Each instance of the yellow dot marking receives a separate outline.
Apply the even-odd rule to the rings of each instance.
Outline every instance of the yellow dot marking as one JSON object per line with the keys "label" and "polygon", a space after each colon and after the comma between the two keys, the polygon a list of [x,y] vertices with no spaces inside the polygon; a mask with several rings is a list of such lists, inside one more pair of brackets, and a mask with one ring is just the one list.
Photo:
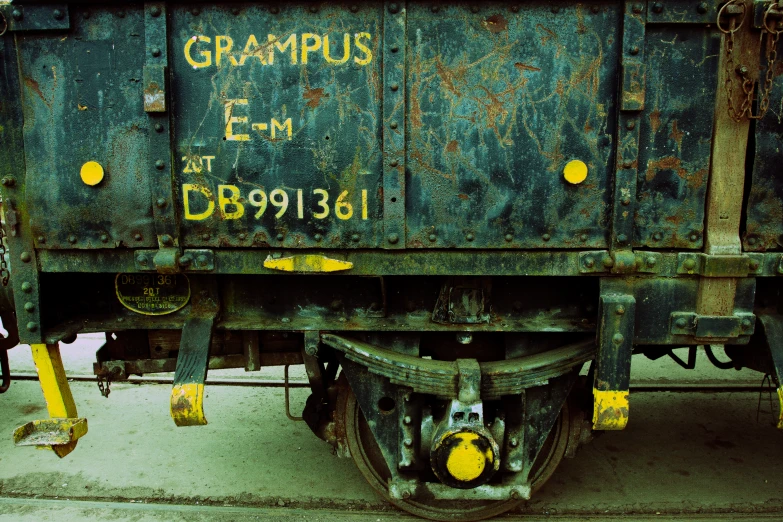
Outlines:
{"label": "yellow dot marking", "polygon": [[572,184],[577,184],[581,183],[586,179],[588,172],[588,167],[582,160],[573,160],[568,162],[564,168],[563,173],[566,180],[567,181]]}
{"label": "yellow dot marking", "polygon": [[452,436],[459,440],[459,444],[452,449],[448,457],[447,464],[447,469],[451,476],[460,481],[467,482],[477,479],[481,475],[484,470],[487,458],[474,443],[479,437],[476,433],[459,433]]}
{"label": "yellow dot marking", "polygon": [[83,182],[87,185],[94,186],[101,182],[104,176],[104,169],[97,161],[87,161],[81,168],[80,175]]}

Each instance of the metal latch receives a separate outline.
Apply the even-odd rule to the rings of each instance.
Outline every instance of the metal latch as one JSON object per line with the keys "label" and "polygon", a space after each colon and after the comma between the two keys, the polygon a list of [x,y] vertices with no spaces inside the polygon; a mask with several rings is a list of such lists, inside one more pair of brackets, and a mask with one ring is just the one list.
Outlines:
{"label": "metal latch", "polygon": [[698,339],[724,339],[735,338],[745,335],[752,335],[755,328],[756,315],[749,313],[738,313],[731,316],[715,316],[701,315],[691,312],[673,312],[670,317],[670,330],[673,335],[684,335],[693,336]]}
{"label": "metal latch", "polygon": [[211,271],[215,269],[215,256],[213,250],[203,249],[186,249],[181,252],[175,248],[164,248],[157,250],[137,250],[134,254],[135,269],[140,272],[147,271],[156,271],[160,273],[199,272]]}

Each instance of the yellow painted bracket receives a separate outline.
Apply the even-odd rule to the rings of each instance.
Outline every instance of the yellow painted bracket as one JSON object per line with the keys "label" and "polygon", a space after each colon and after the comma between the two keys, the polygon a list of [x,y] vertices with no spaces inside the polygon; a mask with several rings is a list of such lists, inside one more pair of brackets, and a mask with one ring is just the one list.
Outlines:
{"label": "yellow painted bracket", "polygon": [[170,403],[170,410],[171,416],[177,426],[189,426],[206,425],[207,421],[204,414],[203,399],[204,401],[204,385],[195,383],[176,384],[172,389]]}
{"label": "yellow painted bracket", "polygon": [[329,258],[323,255],[303,254],[279,258],[267,257],[264,262],[264,267],[270,269],[288,272],[307,273],[324,273],[348,270],[354,267],[352,262]]}
{"label": "yellow painted bracket", "polygon": [[783,430],[783,385],[780,386],[777,391],[779,399],[780,408],[778,421],[777,428]]}
{"label": "yellow painted bracket", "polygon": [[621,430],[625,428],[627,424],[629,415],[629,390],[600,390],[593,388],[593,395],[594,399],[593,416],[593,430]]}
{"label": "yellow painted bracket", "polygon": [[30,422],[16,429],[14,433],[14,441],[17,446],[34,445],[39,448],[52,449],[61,459],[75,449],[78,439],[87,433],[87,420],[78,416],[74,400],[63,367],[58,344],[31,344],[33,358],[47,407],[50,419]]}

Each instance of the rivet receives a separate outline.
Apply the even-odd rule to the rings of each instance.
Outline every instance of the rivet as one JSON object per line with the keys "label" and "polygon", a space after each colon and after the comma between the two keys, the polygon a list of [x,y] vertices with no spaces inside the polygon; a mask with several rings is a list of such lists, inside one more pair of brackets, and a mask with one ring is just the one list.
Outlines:
{"label": "rivet", "polygon": [[269,12],[274,15],[279,14],[279,7],[275,6],[273,6],[269,8]]}
{"label": "rivet", "polygon": [[317,13],[318,11],[318,7],[313,5],[312,5],[309,7],[309,11],[312,13]]}
{"label": "rivet", "polygon": [[692,233],[689,237],[690,241],[694,242],[698,241],[699,237],[700,236],[696,233]]}
{"label": "rivet", "polygon": [[759,262],[755,260],[751,260],[749,263],[749,266],[750,270],[754,271],[758,270],[759,266],[760,266]]}
{"label": "rivet", "polygon": [[147,257],[143,254],[139,254],[136,258],[136,260],[138,264],[143,266],[147,265],[148,261]]}
{"label": "rivet", "polygon": [[583,233],[579,236],[580,241],[584,242],[587,241],[588,237],[587,234]]}
{"label": "rivet", "polygon": [[509,233],[507,234],[505,234],[504,238],[506,242],[511,242],[513,239],[513,234]]}
{"label": "rivet", "polygon": [[72,235],[71,234],[68,238],[68,242],[72,244],[74,244],[78,241],[77,240],[76,236]]}
{"label": "rivet", "polygon": [[395,3],[390,3],[388,9],[390,13],[395,14],[399,12],[400,11],[400,7],[399,4]]}
{"label": "rivet", "polygon": [[387,236],[387,240],[390,244],[394,244],[398,243],[399,239],[399,238],[398,234],[394,233],[392,233]]}
{"label": "rivet", "polygon": [[351,241],[356,242],[358,242],[360,238],[359,234],[354,233],[354,234],[351,235]]}
{"label": "rivet", "polygon": [[640,4],[634,4],[632,8],[633,12],[638,14],[643,12],[643,6]]}
{"label": "rivet", "polygon": [[21,288],[23,292],[27,293],[31,293],[33,288],[30,282],[23,282]]}
{"label": "rivet", "polygon": [[158,170],[162,170],[165,166],[165,164],[163,160],[157,160],[155,163],[155,168]]}
{"label": "rivet", "polygon": [[630,160],[624,160],[622,166],[626,169],[630,169],[632,166],[632,161]]}
{"label": "rivet", "polygon": [[64,14],[61,10],[57,9],[56,8],[53,12],[53,17],[57,20],[61,20],[64,18]]}
{"label": "rivet", "polygon": [[654,241],[660,241],[662,238],[662,234],[659,232],[655,232],[652,237]]}
{"label": "rivet", "polygon": [[164,127],[162,124],[158,123],[156,123],[154,127],[155,131],[159,133],[163,132],[164,131]]}
{"label": "rivet", "polygon": [[210,235],[209,233],[205,233],[203,234],[202,235],[202,240],[206,241],[210,239]]}
{"label": "rivet", "polygon": [[390,85],[390,89],[393,91],[397,91],[399,88],[399,84],[395,83],[394,83]]}
{"label": "rivet", "polygon": [[197,8],[192,8],[190,11],[193,16],[197,16],[200,14],[200,10]]}
{"label": "rivet", "polygon": [[401,493],[402,498],[406,500],[410,498],[411,496],[411,492],[408,490],[403,490]]}
{"label": "rivet", "polygon": [[31,313],[35,310],[35,306],[34,303],[30,302],[26,302],[24,306],[25,310],[30,313]]}
{"label": "rivet", "polygon": [[618,345],[623,343],[624,341],[624,337],[622,334],[618,333],[616,333],[613,337],[613,342]]}
{"label": "rivet", "polygon": [[166,246],[170,246],[173,245],[173,240],[172,236],[168,234],[165,234],[161,236],[161,243]]}
{"label": "rivet", "polygon": [[394,121],[390,123],[390,128],[393,129],[397,129],[398,127],[398,123],[395,121]]}
{"label": "rivet", "polygon": [[626,243],[628,239],[626,235],[624,234],[619,234],[617,237],[617,242],[622,244]]}
{"label": "rivet", "polygon": [[583,263],[585,267],[590,268],[594,267],[595,262],[593,258],[589,256],[588,256],[584,258]]}
{"label": "rivet", "polygon": [[243,233],[241,233],[238,235],[238,239],[242,241],[243,241],[247,238],[247,234]]}
{"label": "rivet", "polygon": [[404,446],[409,448],[411,447],[413,443],[412,439],[408,438],[404,440]]}
{"label": "rivet", "polygon": [[276,237],[277,240],[279,241],[283,241],[285,237],[283,233],[278,233]]}
{"label": "rivet", "polygon": [[397,167],[399,164],[398,160],[395,159],[390,162],[390,166],[393,167]]}
{"label": "rivet", "polygon": [[12,11],[12,15],[13,19],[17,21],[21,21],[23,18],[23,13],[20,11],[16,9],[15,9]]}
{"label": "rivet", "polygon": [[355,4],[350,6],[350,11],[354,13],[358,12],[359,8],[357,4],[356,6]]}
{"label": "rivet", "polygon": [[37,323],[33,322],[28,322],[26,326],[26,329],[31,332],[35,332],[38,328],[38,327]]}
{"label": "rivet", "polygon": [[185,254],[179,258],[178,263],[181,266],[185,267],[189,266],[192,262],[193,260],[191,255],[187,254]]}
{"label": "rivet", "polygon": [[749,245],[754,245],[757,243],[757,239],[754,237],[749,237],[747,241]]}
{"label": "rivet", "polygon": [[105,233],[101,233],[103,234],[100,234],[99,238],[101,242],[106,243],[109,241],[109,235]]}
{"label": "rivet", "polygon": [[624,306],[620,305],[616,307],[615,312],[618,315],[623,315],[625,314],[625,310]]}
{"label": "rivet", "polygon": [[685,318],[678,318],[675,323],[675,325],[679,328],[684,328],[687,326],[687,322]]}
{"label": "rivet", "polygon": [[281,318],[281,322],[284,323],[290,323],[290,318],[286,317],[282,317],[284,318]]}
{"label": "rivet", "polygon": [[313,237],[315,241],[320,242],[322,239],[322,235],[320,233],[316,233]]}
{"label": "rivet", "polygon": [[137,233],[134,235],[134,239],[137,241],[141,241],[143,239],[141,234]]}
{"label": "rivet", "polygon": [[80,170],[80,176],[82,181],[89,186],[94,186],[98,184],[103,180],[105,172],[101,164],[95,161],[87,161],[82,166]]}
{"label": "rivet", "polygon": [[628,196],[622,198],[621,203],[623,206],[627,206],[630,205],[631,200]]}
{"label": "rivet", "polygon": [[0,182],[3,186],[11,187],[15,185],[16,182],[14,177],[4,177]]}
{"label": "rivet", "polygon": [[470,233],[468,233],[467,235],[466,233],[465,239],[470,242],[474,240],[475,238],[474,234]]}
{"label": "rivet", "polygon": [[152,17],[159,17],[161,13],[161,10],[159,6],[154,6],[150,9],[150,13]]}
{"label": "rivet", "polygon": [[509,445],[513,448],[514,448],[518,447],[519,443],[517,438],[513,437],[509,440]]}
{"label": "rivet", "polygon": [[153,57],[160,57],[162,53],[161,49],[157,47],[153,48],[152,47],[151,53]]}
{"label": "rivet", "polygon": [[661,13],[663,10],[663,5],[659,2],[657,2],[653,4],[653,12],[657,13]]}
{"label": "rivet", "polygon": [[742,323],[743,328],[749,328],[751,325],[751,321],[748,319],[743,319],[741,325]]}
{"label": "rivet", "polygon": [[612,257],[608,256],[607,256],[603,258],[602,263],[606,268],[610,268],[614,266],[614,261]]}
{"label": "rivet", "polygon": [[637,46],[634,46],[629,49],[629,54],[633,55],[635,56],[639,54],[640,50],[641,49]]}
{"label": "rivet", "polygon": [[430,242],[435,242],[437,240],[437,236],[434,234],[430,234],[428,238]]}
{"label": "rivet", "polygon": [[163,208],[166,206],[167,202],[164,198],[158,198],[156,201],[156,206],[159,208]]}
{"label": "rivet", "polygon": [[412,424],[412,419],[411,417],[406,415],[403,420],[403,421],[405,425],[409,425]]}
{"label": "rivet", "polygon": [[32,260],[31,255],[27,252],[22,252],[22,255],[21,253],[20,258],[23,262],[28,263]]}
{"label": "rivet", "polygon": [[634,129],[636,124],[635,121],[636,120],[630,120],[626,122],[626,129],[628,130],[632,130]]}
{"label": "rivet", "polygon": [[657,263],[657,259],[653,256],[648,256],[646,259],[646,263],[648,267],[654,267]]}
{"label": "rivet", "polygon": [[393,45],[390,49],[392,53],[397,53],[399,51],[399,47],[397,45]]}
{"label": "rivet", "polygon": [[203,255],[199,255],[196,259],[198,265],[203,266],[207,265],[208,261],[207,257],[206,256],[202,254]]}
{"label": "rivet", "polygon": [[696,265],[695,260],[688,258],[690,259],[686,259],[683,263],[683,267],[687,270],[692,270],[694,269]]}
{"label": "rivet", "polygon": [[46,241],[45,237],[43,236],[38,236],[37,238],[37,242],[40,243],[45,243]]}

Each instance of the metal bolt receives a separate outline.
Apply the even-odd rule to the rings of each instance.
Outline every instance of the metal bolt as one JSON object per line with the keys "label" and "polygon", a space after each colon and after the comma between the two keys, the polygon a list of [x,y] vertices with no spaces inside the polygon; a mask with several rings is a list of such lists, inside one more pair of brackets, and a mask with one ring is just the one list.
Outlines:
{"label": "metal bolt", "polygon": [[686,270],[690,270],[689,271],[694,269],[696,265],[695,260],[691,258],[687,259],[683,262],[683,266]]}
{"label": "metal bolt", "polygon": [[68,238],[68,242],[72,244],[74,244],[78,241],[77,240],[76,236],[72,235],[71,234]]}
{"label": "metal bolt", "polygon": [[395,159],[390,162],[390,166],[393,167],[397,167],[399,164],[398,160]]}
{"label": "metal bolt", "polygon": [[587,234],[583,233],[579,236],[580,241],[584,242],[587,241],[588,237]]}
{"label": "metal bolt", "polygon": [[21,288],[23,292],[27,293],[31,293],[33,288],[30,282],[23,282]]}
{"label": "metal bolt", "polygon": [[639,54],[640,50],[641,49],[637,46],[633,46],[629,49],[629,53],[634,56]]}
{"label": "metal bolt", "polygon": [[105,233],[101,233],[99,237],[101,242],[106,243],[109,241],[109,235]]}
{"label": "metal bolt", "polygon": [[238,235],[238,239],[242,241],[243,241],[247,238],[247,234],[245,233],[241,233]]}
{"label": "metal bolt", "polygon": [[390,49],[392,53],[397,53],[399,51],[399,47],[397,45],[393,45]]}
{"label": "metal bolt", "polygon": [[313,5],[309,7],[309,11],[312,13],[317,13],[318,11],[318,7]]}
{"label": "metal bolt", "polygon": [[622,244],[626,243],[628,239],[626,235],[624,234],[619,234],[617,237],[617,242],[621,244]]}
{"label": "metal bolt", "polygon": [[137,241],[141,241],[143,239],[141,234],[137,233],[134,235],[134,239]]}
{"label": "metal bolt", "polygon": [[0,182],[3,186],[11,187],[15,185],[15,178],[11,177],[4,177]]}
{"label": "metal bolt", "polygon": [[613,342],[618,345],[623,343],[624,341],[624,337],[622,334],[618,333],[616,333],[613,337]]}
{"label": "metal bolt", "polygon": [[648,256],[646,259],[646,263],[648,267],[654,267],[657,263],[657,259],[653,256]]}
{"label": "metal bolt", "polygon": [[150,10],[150,15],[153,17],[159,17],[161,13],[161,10],[159,6],[153,6]]}
{"label": "metal bolt", "polygon": [[387,236],[387,241],[391,244],[397,244],[399,240],[399,236],[395,233],[392,233]]}
{"label": "metal bolt", "polygon": [[699,237],[700,236],[696,233],[692,233],[689,237],[690,241],[694,242],[698,241]]}
{"label": "metal bolt", "polygon": [[178,261],[179,265],[184,267],[188,266],[192,263],[193,259],[191,255],[187,254],[181,256]]}
{"label": "metal bolt", "polygon": [[511,242],[513,239],[513,234],[509,233],[505,234],[504,238],[506,242]]}
{"label": "metal bolt", "polygon": [[282,317],[284,318],[281,318],[281,322],[284,323],[290,323],[290,318],[286,317]]}
{"label": "metal bolt", "polygon": [[625,160],[624,160],[622,165],[624,169],[629,169],[631,168],[633,163],[632,162],[632,161],[627,159]]}
{"label": "metal bolt", "polygon": [[519,500],[521,497],[518,491],[514,490],[512,490],[510,494],[510,498],[513,500]]}
{"label": "metal bolt", "polygon": [[354,13],[358,12],[359,8],[358,5],[351,5],[350,7],[350,11]]}
{"label": "metal bolt", "polygon": [[428,238],[430,242],[435,242],[437,239],[436,235],[434,234],[430,234]]}
{"label": "metal bolt", "polygon": [[23,262],[28,263],[32,260],[31,255],[27,252],[23,252],[20,256],[20,258]]}
{"label": "metal bolt", "polygon": [[403,490],[401,493],[402,498],[407,500],[408,499],[412,496],[411,495],[410,491],[406,490]]}
{"label": "metal bolt", "polygon": [[410,438],[406,439],[405,438],[404,443],[405,447],[409,447],[408,448],[412,447],[413,443],[412,439],[408,439]]}
{"label": "metal bolt", "polygon": [[151,53],[153,57],[160,57],[162,53],[161,49],[156,47],[154,48],[152,48]]}
{"label": "metal bolt", "polygon": [[143,254],[139,254],[136,258],[136,260],[139,265],[146,266],[148,263],[148,258]]}
{"label": "metal bolt", "polygon": [[608,256],[607,256],[603,258],[602,263],[606,268],[610,268],[614,266],[614,261],[612,257]]}
{"label": "metal bolt", "polygon": [[285,237],[283,233],[278,233],[276,237],[277,240],[279,241],[283,241]]}
{"label": "metal bolt", "polygon": [[28,322],[26,326],[26,329],[31,332],[33,332],[37,331],[38,327],[37,323],[33,322]]}
{"label": "metal bolt", "polygon": [[678,318],[675,323],[676,327],[680,328],[684,328],[687,326],[687,322],[685,318]]}
{"label": "metal bolt", "polygon": [[159,133],[163,132],[164,131],[164,127],[162,124],[158,123],[156,123],[154,127],[155,131]]}
{"label": "metal bolt", "polygon": [[398,127],[398,123],[395,121],[394,121],[390,123],[390,128],[393,129],[397,129]]}
{"label": "metal bolt", "polygon": [[735,72],[739,75],[743,77],[745,77],[749,74],[749,70],[747,66],[743,65],[739,65],[735,68]]}
{"label": "metal bolt", "polygon": [[638,14],[643,12],[643,8],[642,4],[634,4],[632,8],[633,12]]}
{"label": "metal bolt", "polygon": [[412,423],[412,419],[411,417],[406,415],[403,420],[403,423],[406,425],[411,425]]}
{"label": "metal bolt", "polygon": [[25,310],[30,313],[31,313],[35,310],[35,306],[34,303],[30,302],[26,302],[24,306]]}
{"label": "metal bolt", "polygon": [[466,233],[465,239],[470,242],[474,240],[475,238],[474,234],[470,233],[468,233],[467,235]]}
{"label": "metal bolt", "polygon": [[513,448],[514,448],[518,447],[519,443],[517,438],[513,437],[509,439],[509,445]]}
{"label": "metal bolt", "polygon": [[749,267],[751,271],[757,271],[760,265],[759,262],[755,260],[751,260],[749,263]]}
{"label": "metal bolt", "polygon": [[583,263],[585,267],[589,268],[593,268],[595,264],[595,263],[594,259],[590,256],[588,256],[584,258]]}
{"label": "metal bolt", "polygon": [[320,242],[322,239],[322,235],[319,233],[317,233],[313,236],[315,241]]}
{"label": "metal bolt", "polygon": [[390,89],[393,91],[397,91],[399,88],[399,84],[395,83],[394,83],[390,85]]}
{"label": "metal bolt", "polygon": [[550,240],[551,238],[550,234],[546,233],[542,235],[542,240],[546,242]]}
{"label": "metal bolt", "polygon": [[358,242],[360,238],[359,234],[353,233],[355,234],[352,234],[350,239],[354,242]]}
{"label": "metal bolt", "polygon": [[206,256],[202,254],[203,255],[199,255],[196,259],[196,261],[199,266],[203,266],[207,265],[208,261],[207,257]]}
{"label": "metal bolt", "polygon": [[400,7],[399,4],[395,3],[390,3],[388,9],[390,13],[395,14],[399,12],[400,11]]}
{"label": "metal bolt", "polygon": [[156,200],[156,206],[159,208],[163,208],[166,206],[167,202],[164,198],[160,198]]}
{"label": "metal bolt", "polygon": [[158,170],[162,170],[165,166],[165,164],[163,160],[157,160],[155,163],[155,168]]}
{"label": "metal bolt", "polygon": [[211,237],[209,233],[206,233],[202,234],[202,240],[204,241],[208,241],[210,238]]}
{"label": "metal bolt", "polygon": [[631,201],[632,200],[628,197],[623,197],[621,201],[622,206],[626,206],[630,205]]}
{"label": "metal bolt", "polygon": [[635,120],[628,120],[626,123],[626,129],[628,130],[632,130],[635,128],[636,124]]}
{"label": "metal bolt", "polygon": [[624,315],[626,310],[625,310],[624,306],[620,305],[618,305],[615,310],[615,313],[618,315]]}
{"label": "metal bolt", "polygon": [[741,323],[743,328],[747,329],[748,328],[751,326],[751,321],[748,319],[743,319]]}
{"label": "metal bolt", "polygon": [[708,11],[708,4],[705,2],[700,2],[697,7],[697,11],[702,14],[706,14]]}
{"label": "metal bolt", "polygon": [[190,11],[193,16],[197,16],[200,14],[200,10],[197,8],[192,8],[191,11]]}
{"label": "metal bolt", "polygon": [[61,10],[57,9],[56,8],[53,12],[53,17],[57,20],[61,20],[64,18],[64,14]]}
{"label": "metal bolt", "polygon": [[274,15],[279,14],[279,7],[275,6],[273,6],[269,8],[269,12]]}
{"label": "metal bolt", "polygon": [[753,246],[754,245],[757,243],[757,239],[754,237],[749,237],[747,241],[749,245]]}
{"label": "metal bolt", "polygon": [[663,5],[659,2],[657,2],[653,4],[653,12],[657,13],[661,13],[663,10]]}
{"label": "metal bolt", "polygon": [[662,238],[662,234],[659,232],[655,232],[652,237],[654,241],[660,241]]}
{"label": "metal bolt", "polygon": [[19,21],[21,21],[23,18],[23,14],[20,10],[14,9],[12,12],[12,16],[14,20]]}
{"label": "metal bolt", "polygon": [[166,246],[170,246],[173,245],[173,239],[171,235],[165,234],[161,236],[161,243]]}
{"label": "metal bolt", "polygon": [[37,242],[40,243],[45,243],[46,241],[45,237],[43,236],[38,236],[37,238]]}

